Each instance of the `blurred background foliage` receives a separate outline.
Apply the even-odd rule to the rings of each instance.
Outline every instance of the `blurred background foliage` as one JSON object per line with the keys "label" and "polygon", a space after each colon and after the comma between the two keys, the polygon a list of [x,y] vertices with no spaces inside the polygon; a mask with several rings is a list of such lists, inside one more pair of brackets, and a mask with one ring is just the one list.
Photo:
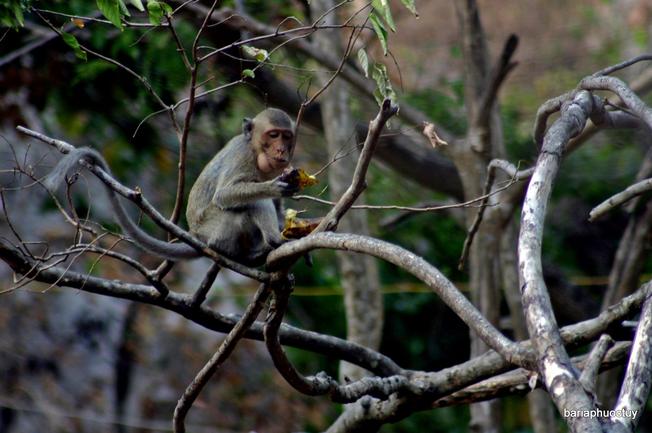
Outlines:
{"label": "blurred background foliage", "polygon": [[[76,58],[71,48],[59,38],[0,67],[0,123],[5,132],[20,124],[31,124],[26,112],[37,115],[45,133],[79,145],[101,149],[117,177],[128,185],[141,184],[147,196],[166,214],[170,213],[176,181],[177,141],[166,114],[146,118],[160,108],[137,80],[121,69],[90,55],[86,62]],[[510,0],[497,9],[488,1],[480,1],[485,26],[494,55],[508,33],[518,33],[522,42],[515,58],[521,63],[501,93],[501,110],[509,159],[528,167],[537,155],[530,134],[535,109],[548,98],[572,89],[581,77],[650,46],[651,5],[645,1],[594,1],[564,2]],[[596,313],[617,243],[627,220],[619,210],[592,226],[585,223],[590,207],[631,183],[649,144],[633,133],[602,133],[565,160],[554,194],[544,248],[553,281],[563,281],[570,293],[563,301],[573,308],[562,308],[562,323]],[[466,126],[457,34],[450,1],[416,2],[421,15],[419,21],[396,7],[397,34],[390,36],[390,48],[401,70],[387,62],[401,100],[418,108],[451,131],[463,135]],[[468,330],[437,298],[403,272],[381,262],[386,321],[381,350],[406,368],[435,370],[461,362],[468,358]],[[220,398],[221,412],[232,414],[217,423],[227,431],[247,431],[267,426],[268,431],[278,431],[261,420],[270,409],[269,394],[286,401],[280,412],[292,407],[288,429],[315,431],[323,429],[334,415],[324,401],[305,399],[285,387],[255,343],[248,342],[214,384],[203,404]],[[86,21],[85,28],[73,30],[80,42],[130,67],[142,74],[167,103],[186,95],[188,75],[169,33],[162,29],[117,28]],[[420,254],[463,288],[467,273],[456,270],[465,232],[453,218],[444,212],[416,215],[386,230],[381,223],[392,211],[369,212],[374,234]],[[188,156],[188,179],[193,179],[212,155],[240,129],[242,118],[256,113],[262,106],[258,90],[244,84],[198,101]],[[316,252],[312,269],[300,262],[295,271],[297,286],[289,312],[289,321],[305,329],[344,337],[345,321],[334,256],[331,252]],[[403,175],[378,164],[369,173],[368,203],[410,205],[444,198],[413,183]],[[383,428],[383,432],[462,432],[468,427],[467,408],[447,408],[419,414]],[[272,2],[244,0],[244,9],[263,22],[276,23],[290,15],[306,19],[306,4],[290,0]],[[293,67],[276,66],[274,72],[300,89],[310,81],[315,65],[290,49],[274,56],[276,62]],[[321,136],[312,129],[302,131],[297,164],[313,171],[327,163]],[[27,16],[25,28],[1,32],[0,58],[36,38],[45,27],[33,16]],[[210,297],[215,306],[233,299],[240,308],[246,304],[251,283],[226,278]],[[334,360],[290,348],[290,355],[303,372],[323,370],[336,377]],[[84,15],[97,12],[93,1],[33,1],[40,8]],[[528,432],[522,398],[507,399],[505,431]],[[184,371],[177,386],[185,386],[213,345],[198,342],[191,350],[195,363]],[[235,79],[221,69],[219,56],[199,76],[213,87]],[[197,24],[182,19],[175,22],[180,38],[189,46]],[[288,203],[313,215],[324,214],[325,207],[304,201]],[[142,328],[167,314],[163,312],[150,313],[138,332],[148,333]],[[629,6],[623,19],[612,18],[611,12],[626,2]],[[92,206],[82,194],[79,199],[80,212]],[[7,96],[23,92],[20,108]],[[190,330],[159,339],[186,339]],[[0,3],[1,16],[18,1]],[[366,120],[368,112],[356,105],[360,120]],[[162,374],[169,374],[167,362],[157,364]],[[151,364],[145,353],[133,363]],[[39,326],[37,316],[20,326]],[[178,271],[181,290],[189,280]],[[307,193],[318,194],[324,186],[322,182]],[[69,21],[52,16],[58,27]],[[382,61],[378,46],[369,51]],[[110,214],[102,214],[104,223],[111,225]],[[211,44],[219,44],[221,37],[212,35]],[[92,272],[107,272],[106,267],[96,266]],[[143,17],[133,10],[133,20]],[[17,24],[3,19],[2,25]],[[6,160],[3,169],[13,166]],[[645,272],[652,272],[649,261]]]}

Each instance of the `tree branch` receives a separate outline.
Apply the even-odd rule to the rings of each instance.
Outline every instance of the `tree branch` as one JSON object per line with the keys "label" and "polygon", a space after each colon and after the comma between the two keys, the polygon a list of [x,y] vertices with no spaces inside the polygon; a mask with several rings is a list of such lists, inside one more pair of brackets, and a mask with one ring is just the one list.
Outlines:
{"label": "tree branch", "polygon": [[376,239],[358,235],[330,233],[323,233],[313,233],[304,238],[284,244],[269,254],[267,263],[270,269],[282,267],[289,258],[299,256],[317,248],[326,248],[349,251],[367,254],[380,258],[402,268],[421,280],[438,294],[442,299],[459,317],[491,347],[515,365],[532,367],[531,359],[525,351],[498,331],[468,300],[450,281],[433,266],[420,257],[396,245]]}
{"label": "tree branch", "polygon": [[376,117],[370,122],[367,136],[364,143],[349,187],[335,205],[322,220],[314,232],[335,230],[340,220],[353,204],[358,197],[366,187],[366,174],[382,130],[387,121],[398,112],[398,106],[394,105],[389,99],[383,101],[380,111]]}
{"label": "tree branch", "polygon": [[616,207],[648,191],[652,190],[652,178],[649,178],[636,183],[628,187],[624,190],[612,196],[592,209],[589,214],[589,221],[594,221]]}
{"label": "tree branch", "polygon": [[[644,304],[634,340],[632,350],[618,400],[614,409],[620,411],[621,415],[612,417],[612,422],[622,425],[630,432],[634,432],[647,402],[652,384],[652,298],[648,297]],[[621,412],[627,410],[637,413],[634,417],[627,417]]]}
{"label": "tree branch", "polygon": [[243,338],[246,332],[251,326],[260,312],[265,307],[265,302],[271,291],[268,285],[261,284],[253,299],[248,305],[246,311],[237,323],[231,330],[222,342],[217,350],[196,376],[178,401],[174,411],[173,420],[174,433],[185,433],[185,419],[188,412],[201,391],[215,373],[231,354],[239,341]]}

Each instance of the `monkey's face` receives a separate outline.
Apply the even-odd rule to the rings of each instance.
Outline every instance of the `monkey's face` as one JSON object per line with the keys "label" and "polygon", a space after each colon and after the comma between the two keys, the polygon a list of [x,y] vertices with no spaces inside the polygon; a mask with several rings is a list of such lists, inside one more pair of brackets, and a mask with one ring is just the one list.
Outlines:
{"label": "monkey's face", "polygon": [[261,145],[257,160],[259,170],[264,173],[269,174],[275,174],[280,172],[289,166],[292,157],[294,144],[294,133],[291,129],[277,128],[265,130],[261,137],[262,145]]}

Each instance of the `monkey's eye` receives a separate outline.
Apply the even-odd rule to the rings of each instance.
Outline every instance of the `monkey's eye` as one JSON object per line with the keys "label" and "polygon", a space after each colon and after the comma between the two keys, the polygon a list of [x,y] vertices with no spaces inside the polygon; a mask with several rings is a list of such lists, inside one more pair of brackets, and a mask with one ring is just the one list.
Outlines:
{"label": "monkey's eye", "polygon": [[269,137],[275,139],[273,138],[278,138],[280,134],[278,131],[270,131],[268,134]]}
{"label": "monkey's eye", "polygon": [[287,140],[291,140],[293,138],[293,134],[290,132],[284,132],[283,134],[283,138]]}

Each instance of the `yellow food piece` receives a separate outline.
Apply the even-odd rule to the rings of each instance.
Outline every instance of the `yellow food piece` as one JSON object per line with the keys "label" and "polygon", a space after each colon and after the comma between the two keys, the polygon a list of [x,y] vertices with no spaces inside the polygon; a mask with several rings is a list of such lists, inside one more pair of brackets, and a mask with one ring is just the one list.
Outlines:
{"label": "yellow food piece", "polygon": [[281,233],[285,239],[297,239],[308,235],[317,227],[320,221],[320,218],[314,218],[306,219],[298,218],[297,216],[299,212],[293,209],[287,209],[285,213],[285,218],[284,227]]}
{"label": "yellow food piece", "polygon": [[299,184],[302,189],[316,184],[319,183],[318,179],[314,176],[310,175],[304,171],[305,170],[299,168],[298,170],[297,168],[299,175]]}

